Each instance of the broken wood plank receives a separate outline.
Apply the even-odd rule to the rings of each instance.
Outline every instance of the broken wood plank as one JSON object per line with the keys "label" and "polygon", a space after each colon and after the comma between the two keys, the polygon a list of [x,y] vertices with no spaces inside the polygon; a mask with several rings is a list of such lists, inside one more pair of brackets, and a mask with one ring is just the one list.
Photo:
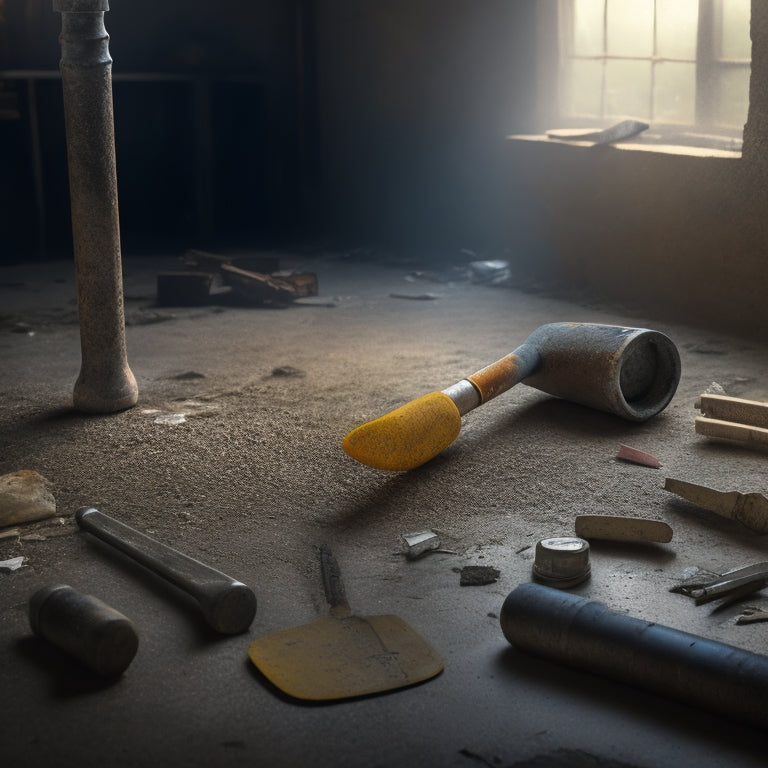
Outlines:
{"label": "broken wood plank", "polygon": [[201,271],[219,273],[223,265],[231,265],[233,262],[233,257],[229,257],[194,249],[190,249],[185,253],[184,260],[188,265],[195,266]]}
{"label": "broken wood plank", "polygon": [[575,531],[577,536],[587,539],[638,542],[650,542],[667,543],[672,540],[673,533],[672,528],[666,523],[662,521],[633,517],[606,515],[578,515],[575,521]]}
{"label": "broken wood plank", "polygon": [[736,520],[748,528],[760,534],[768,533],[768,499],[760,493],[743,493],[736,491],[723,492],[704,486],[668,477],[665,481],[665,489],[685,499],[695,505],[703,508],[725,518]]}
{"label": "broken wood plank", "polygon": [[700,407],[702,416],[718,420],[768,429],[768,402],[750,400],[722,395],[704,393],[700,398]]}
{"label": "broken wood plank", "polygon": [[768,448],[768,428],[748,425],[700,416],[695,418],[694,427],[696,433],[711,437],[736,441],[750,447],[755,447],[764,449]]}
{"label": "broken wood plank", "polygon": [[298,296],[297,292],[293,284],[281,278],[274,278],[268,275],[252,272],[226,264],[220,268],[225,282],[246,299],[257,304],[288,304]]}

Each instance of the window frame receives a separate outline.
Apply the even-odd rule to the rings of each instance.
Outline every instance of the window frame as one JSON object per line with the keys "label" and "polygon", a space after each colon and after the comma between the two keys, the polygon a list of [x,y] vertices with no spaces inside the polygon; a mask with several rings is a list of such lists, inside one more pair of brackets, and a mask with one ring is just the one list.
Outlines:
{"label": "window frame", "polygon": [[[556,115],[560,126],[565,128],[583,126],[587,123],[592,126],[605,127],[617,122],[617,118],[605,117],[605,67],[601,92],[601,116],[570,114],[566,112],[563,102],[563,85],[568,61],[581,59],[606,61],[612,59],[650,61],[652,65],[648,112],[652,115],[654,94],[653,80],[654,64],[670,61],[695,63],[695,122],[691,124],[647,120],[641,116],[632,116],[648,121],[651,127],[643,136],[643,141],[652,140],[741,151],[743,128],[718,122],[715,118],[717,102],[714,90],[710,85],[715,81],[717,71],[733,67],[751,69],[751,59],[720,59],[715,43],[719,33],[717,25],[721,23],[717,12],[717,4],[726,0],[699,0],[696,59],[662,57],[655,54],[648,56],[615,56],[607,53],[607,31],[604,27],[603,53],[590,55],[574,54],[572,50],[574,17],[572,0],[556,0],[555,37],[558,50],[555,72],[556,92],[554,109],[545,110]],[[604,9],[604,25],[607,18],[607,0]]]}

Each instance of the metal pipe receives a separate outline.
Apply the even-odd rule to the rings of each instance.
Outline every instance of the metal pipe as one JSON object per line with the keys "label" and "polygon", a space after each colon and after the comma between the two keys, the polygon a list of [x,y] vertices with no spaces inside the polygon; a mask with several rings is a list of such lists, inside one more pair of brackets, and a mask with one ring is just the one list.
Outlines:
{"label": "metal pipe", "polygon": [[82,362],[73,397],[75,409],[93,413],[109,413],[132,407],[138,401],[138,389],[127,360],[124,313],[114,134],[114,127],[109,37],[104,26],[104,12],[109,10],[108,0],[53,0],[53,9],[62,15],[60,71],[62,78],[70,189],[73,241],[78,300]]}
{"label": "metal pipe", "polygon": [[500,614],[501,627],[507,640],[520,649],[580,669],[588,671],[730,717],[740,722],[766,727],[768,723],[768,657],[671,628],[610,611],[605,605],[556,589],[528,582],[518,587],[507,596]]}

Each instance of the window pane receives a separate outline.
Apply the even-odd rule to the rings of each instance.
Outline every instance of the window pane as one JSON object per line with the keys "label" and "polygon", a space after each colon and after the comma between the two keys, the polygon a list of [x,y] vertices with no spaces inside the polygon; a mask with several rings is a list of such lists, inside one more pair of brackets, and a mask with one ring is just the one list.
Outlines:
{"label": "window pane", "polygon": [[717,0],[716,17],[720,20],[719,57],[725,59],[751,60],[750,21],[750,0]]}
{"label": "window pane", "polygon": [[574,30],[573,47],[575,55],[600,55],[604,53],[604,0],[574,0],[573,7],[573,18]]}
{"label": "window pane", "polygon": [[605,83],[606,92],[605,110],[606,116],[626,118],[649,119],[651,74],[651,61],[617,60],[606,60]]}
{"label": "window pane", "polygon": [[696,71],[694,63],[663,62],[656,65],[654,71],[654,101],[653,120],[669,123],[695,124]]}
{"label": "window pane", "polygon": [[749,89],[750,67],[733,66],[735,67],[723,67],[718,76],[717,93],[717,107],[713,118],[717,124],[739,128],[743,128],[747,118],[749,99]]}
{"label": "window pane", "polygon": [[654,0],[607,0],[607,50],[609,54],[623,56],[653,56]]}
{"label": "window pane", "polygon": [[699,0],[657,0],[656,41],[656,55],[666,58],[688,59],[695,60],[696,56]]}
{"label": "window pane", "polygon": [[564,82],[563,100],[566,113],[581,116],[600,117],[602,112],[602,78],[603,62],[599,60],[581,60],[575,59],[570,61],[570,67]]}

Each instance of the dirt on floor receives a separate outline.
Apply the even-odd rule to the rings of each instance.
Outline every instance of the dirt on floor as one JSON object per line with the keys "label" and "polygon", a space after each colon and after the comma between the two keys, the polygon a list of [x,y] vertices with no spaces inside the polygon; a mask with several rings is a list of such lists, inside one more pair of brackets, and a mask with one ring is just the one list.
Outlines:
{"label": "dirt on floor", "polygon": [[[0,473],[34,469],[50,481],[57,504],[56,518],[28,525],[0,540],[0,561],[23,555],[23,568],[0,575],[0,630],[4,650],[19,656],[18,639],[29,635],[26,601],[41,586],[62,581],[118,605],[144,628],[148,652],[163,654],[180,691],[192,685],[196,674],[178,648],[203,646],[177,629],[191,614],[169,591],[78,530],[73,515],[81,506],[92,506],[252,586],[260,602],[252,636],[311,620],[326,610],[316,548],[329,543],[338,557],[352,607],[378,613],[398,613],[422,630],[471,686],[480,647],[505,648],[497,617],[505,594],[529,579],[536,542],[546,536],[572,535],[577,514],[633,515],[667,521],[675,532],[670,544],[593,544],[591,579],[574,590],[619,611],[764,653],[768,625],[736,626],[743,603],[716,614],[668,590],[695,566],[717,572],[766,559],[766,539],[664,491],[664,478],[675,477],[723,490],[766,491],[766,453],[694,434],[695,399],[714,382],[734,397],[768,399],[768,348],[757,342],[644,316],[641,311],[570,296],[559,287],[527,283],[510,273],[495,285],[455,261],[447,265],[371,253],[280,253],[281,266],[317,273],[321,300],[279,308],[251,307],[224,294],[201,307],[158,307],[154,299],[157,273],[178,267],[176,256],[125,259],[125,305],[129,361],[140,391],[138,406],[113,415],[86,415],[72,410],[72,389],[80,363],[73,269],[64,261],[0,269]],[[682,357],[682,379],[670,406],[648,422],[632,423],[519,385],[465,416],[458,438],[433,461],[405,473],[366,468],[339,448],[347,431],[427,392],[443,389],[513,350],[538,326],[559,320],[651,327],[672,337]],[[451,733],[437,706],[424,722],[445,734],[442,765],[462,765],[461,750],[501,755],[505,765],[540,753],[536,724],[518,724],[518,748],[505,747],[500,703],[479,745],[469,745],[468,725]],[[425,747],[411,725],[401,721],[404,744],[382,747],[371,726],[363,725],[355,761],[333,752],[340,766],[380,754],[381,764],[412,764]],[[311,728],[292,745],[281,712],[265,715],[276,733],[265,748],[281,766],[314,743]],[[631,723],[614,724],[620,746],[602,745],[604,758],[641,765],[679,764],[658,757],[645,763]],[[694,745],[689,722],[680,747],[703,764],[739,764],[724,733],[715,746]],[[435,530],[447,552],[409,561],[402,553],[401,533]],[[457,571],[467,564],[498,568],[500,578],[490,586],[460,587]],[[572,725],[549,728],[544,744],[553,750],[583,747]],[[245,648],[231,646],[218,660],[208,648],[195,658],[195,671],[207,661],[220,671],[222,659],[245,665]],[[620,443],[658,456],[659,470],[616,459]],[[20,742],[46,756],[52,740],[20,724]],[[206,754],[201,736],[185,740],[183,726],[166,748]],[[218,741],[250,742],[247,730],[228,729],[212,715]],[[5,673],[8,682],[24,687],[30,658]],[[272,696],[246,677],[232,696]],[[85,704],[61,721],[73,729],[86,721]],[[141,764],[126,736],[123,764]],[[147,676],[159,674],[161,660],[145,658]],[[441,696],[459,695],[445,672]],[[134,703],[148,690],[149,678],[135,691]],[[588,730],[590,721],[584,711],[575,720]],[[768,607],[760,592],[748,604]],[[152,745],[163,735],[148,725]]]}

